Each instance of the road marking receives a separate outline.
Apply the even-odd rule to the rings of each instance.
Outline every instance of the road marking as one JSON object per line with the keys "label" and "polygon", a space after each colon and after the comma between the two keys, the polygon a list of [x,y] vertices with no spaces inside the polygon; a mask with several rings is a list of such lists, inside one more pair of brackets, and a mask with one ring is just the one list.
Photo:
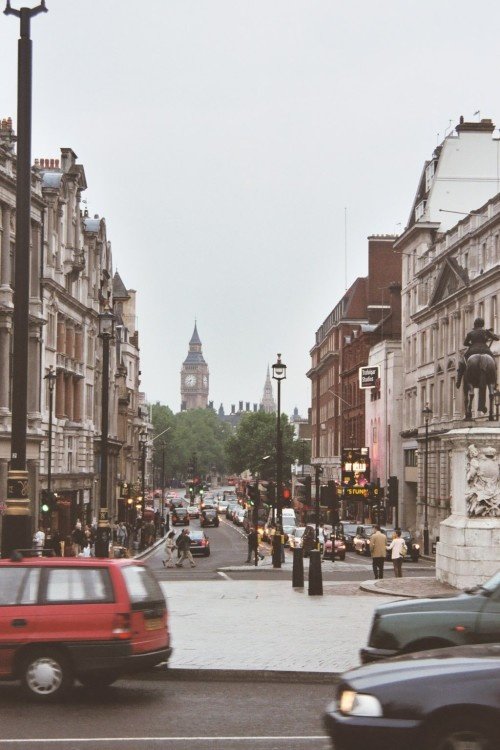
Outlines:
{"label": "road marking", "polygon": [[181,741],[186,742],[207,741],[211,742],[216,741],[222,742],[227,741],[238,741],[245,742],[249,740],[256,741],[280,741],[325,740],[329,739],[329,735],[322,735],[314,736],[310,735],[302,736],[288,736],[271,735],[267,736],[180,736],[172,737],[164,736],[150,737],[146,736],[140,737],[96,737],[60,738],[48,738],[2,739],[2,744],[37,743],[60,743],[77,742],[81,743],[100,742],[177,742]]}
{"label": "road marking", "polygon": [[227,580],[232,580],[227,574],[221,571],[217,571],[218,575]]}

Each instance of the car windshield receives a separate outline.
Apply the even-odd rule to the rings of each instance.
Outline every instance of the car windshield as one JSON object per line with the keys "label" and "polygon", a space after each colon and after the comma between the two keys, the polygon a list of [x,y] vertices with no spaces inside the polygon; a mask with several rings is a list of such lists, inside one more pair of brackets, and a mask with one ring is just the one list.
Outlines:
{"label": "car windshield", "polygon": [[480,588],[489,592],[495,591],[500,585],[500,571],[499,571],[493,575],[494,576],[485,582],[486,583],[481,584]]}
{"label": "car windshield", "polygon": [[354,524],[344,524],[342,525],[343,533],[348,534],[356,534],[357,530],[357,526]]}

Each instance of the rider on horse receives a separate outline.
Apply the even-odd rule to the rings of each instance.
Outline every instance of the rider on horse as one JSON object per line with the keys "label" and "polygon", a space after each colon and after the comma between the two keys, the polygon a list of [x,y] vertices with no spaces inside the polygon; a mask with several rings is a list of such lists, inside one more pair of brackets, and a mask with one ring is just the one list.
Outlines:
{"label": "rider on horse", "polygon": [[492,341],[499,341],[500,337],[494,333],[492,329],[484,329],[484,319],[478,317],[474,322],[474,328],[465,336],[464,345],[468,347],[467,351],[460,357],[458,367],[456,388],[460,388],[461,382],[466,369],[466,364],[469,357],[473,354],[487,354],[494,358],[489,345]]}

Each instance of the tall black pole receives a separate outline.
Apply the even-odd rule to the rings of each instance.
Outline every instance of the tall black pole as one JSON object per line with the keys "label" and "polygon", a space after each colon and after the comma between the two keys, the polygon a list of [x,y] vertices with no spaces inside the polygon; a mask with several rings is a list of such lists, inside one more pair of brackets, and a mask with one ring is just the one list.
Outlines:
{"label": "tall black pole", "polygon": [[49,504],[50,509],[52,506],[52,443],[53,421],[53,401],[54,383],[56,376],[56,374],[51,366],[45,378],[47,379],[49,392],[49,414],[48,437],[48,456],[47,479],[47,488]]}
{"label": "tall black pole", "polygon": [[165,480],[165,445],[166,444],[162,443],[162,472],[161,476],[162,490],[161,511],[162,519],[164,514]]}
{"label": "tall black pole", "polygon": [[146,489],[146,440],[143,441],[142,448],[141,466],[142,480],[142,521],[144,525],[145,517],[146,499],[145,495]]}
{"label": "tall black pole", "polygon": [[101,336],[103,343],[102,397],[101,400],[101,470],[100,493],[100,504],[98,525],[95,546],[95,556],[101,558],[107,558],[109,554],[110,531],[108,509],[108,444],[109,422],[109,361],[110,335],[104,332]]}
{"label": "tall black pole", "polygon": [[18,41],[18,82],[16,196],[16,228],[13,333],[13,354],[12,371],[16,374],[13,381],[11,435],[11,458],[7,483],[7,507],[3,518],[1,548],[3,557],[7,557],[14,549],[30,547],[32,538],[28,472],[26,462],[29,318],[30,260],[31,182],[31,131],[32,109],[32,42],[30,38],[30,18],[46,9],[44,0],[35,8],[12,9],[8,0],[4,13],[20,17],[20,37]]}
{"label": "tall black pole", "polygon": [[320,509],[320,477],[322,473],[322,467],[318,464],[316,464],[315,469],[315,534],[316,548],[319,549],[319,531]]}
{"label": "tall black pole", "polygon": [[281,408],[281,380],[277,380],[277,459],[276,482],[276,517],[277,525],[281,527],[282,525],[282,499],[283,467],[282,444]]}
{"label": "tall black pole", "polygon": [[425,448],[424,471],[424,554],[429,555],[429,539],[428,516],[428,427],[429,417],[426,415],[425,422]]}

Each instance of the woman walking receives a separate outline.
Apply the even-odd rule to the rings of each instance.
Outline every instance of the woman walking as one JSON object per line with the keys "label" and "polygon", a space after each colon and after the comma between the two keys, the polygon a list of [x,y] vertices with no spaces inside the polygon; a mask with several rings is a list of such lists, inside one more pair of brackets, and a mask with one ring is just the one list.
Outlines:
{"label": "woman walking", "polygon": [[173,556],[176,545],[174,540],[175,532],[171,531],[167,536],[165,545],[166,559],[162,561],[164,567],[173,567],[174,563],[173,560]]}

